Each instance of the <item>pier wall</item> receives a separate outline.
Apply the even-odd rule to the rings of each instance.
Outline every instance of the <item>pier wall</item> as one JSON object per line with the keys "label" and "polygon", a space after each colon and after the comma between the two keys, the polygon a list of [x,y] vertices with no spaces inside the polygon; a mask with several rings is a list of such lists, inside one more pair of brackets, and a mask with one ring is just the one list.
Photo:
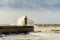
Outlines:
{"label": "pier wall", "polygon": [[0,33],[23,33],[27,32],[34,31],[34,27],[32,26],[0,26]]}

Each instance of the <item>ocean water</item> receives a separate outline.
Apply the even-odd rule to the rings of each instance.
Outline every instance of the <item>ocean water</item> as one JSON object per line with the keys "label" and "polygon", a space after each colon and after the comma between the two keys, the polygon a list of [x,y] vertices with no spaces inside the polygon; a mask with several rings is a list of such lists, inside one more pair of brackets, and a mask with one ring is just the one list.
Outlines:
{"label": "ocean water", "polygon": [[0,36],[0,40],[60,40],[60,33],[50,32],[31,32],[28,34],[13,34],[7,35],[1,34]]}

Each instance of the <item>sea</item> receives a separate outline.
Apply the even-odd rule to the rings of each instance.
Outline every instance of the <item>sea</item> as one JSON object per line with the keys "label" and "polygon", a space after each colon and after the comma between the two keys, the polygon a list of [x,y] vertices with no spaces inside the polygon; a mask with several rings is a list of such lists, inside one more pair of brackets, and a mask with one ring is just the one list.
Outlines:
{"label": "sea", "polygon": [[0,34],[0,40],[60,40],[60,32],[30,32],[26,34],[22,33],[18,34],[10,34],[6,35],[4,34]]}

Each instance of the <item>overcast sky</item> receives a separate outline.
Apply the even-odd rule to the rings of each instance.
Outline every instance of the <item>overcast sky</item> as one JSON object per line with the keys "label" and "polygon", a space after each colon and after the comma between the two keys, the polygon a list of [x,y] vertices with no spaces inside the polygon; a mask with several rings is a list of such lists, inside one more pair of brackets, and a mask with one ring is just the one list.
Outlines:
{"label": "overcast sky", "polygon": [[43,24],[60,24],[60,0],[0,0],[0,24],[16,24],[17,20],[21,17],[25,15],[26,15],[31,19],[35,21],[36,23]]}

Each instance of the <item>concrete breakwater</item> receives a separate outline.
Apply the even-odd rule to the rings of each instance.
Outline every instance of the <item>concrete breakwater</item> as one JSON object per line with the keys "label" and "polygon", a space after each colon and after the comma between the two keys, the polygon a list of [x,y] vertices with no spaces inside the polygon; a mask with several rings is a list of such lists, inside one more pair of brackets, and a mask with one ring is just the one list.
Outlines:
{"label": "concrete breakwater", "polygon": [[32,31],[34,31],[34,27],[32,26],[0,26],[0,33],[6,34],[11,33],[26,33]]}

